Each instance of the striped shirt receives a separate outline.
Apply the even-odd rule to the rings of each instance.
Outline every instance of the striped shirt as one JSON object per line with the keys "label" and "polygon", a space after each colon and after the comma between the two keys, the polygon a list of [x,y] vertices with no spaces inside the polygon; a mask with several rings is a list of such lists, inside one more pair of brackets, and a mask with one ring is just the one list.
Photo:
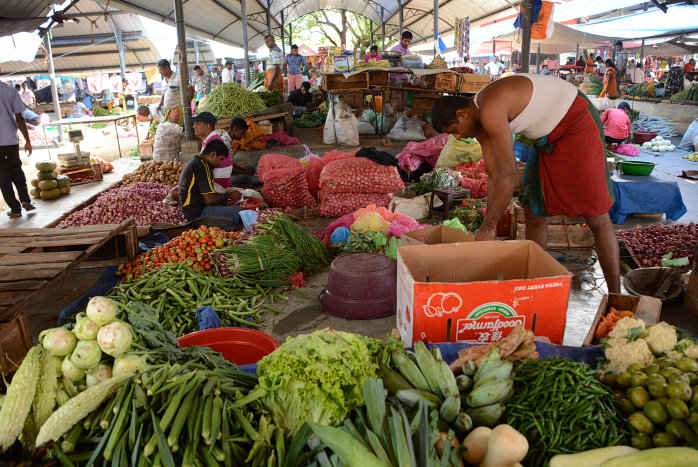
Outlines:
{"label": "striped shirt", "polygon": [[202,212],[206,205],[203,195],[215,193],[212,171],[211,167],[204,160],[197,156],[186,165],[180,176],[179,183],[179,197],[183,213],[188,221],[201,217]]}

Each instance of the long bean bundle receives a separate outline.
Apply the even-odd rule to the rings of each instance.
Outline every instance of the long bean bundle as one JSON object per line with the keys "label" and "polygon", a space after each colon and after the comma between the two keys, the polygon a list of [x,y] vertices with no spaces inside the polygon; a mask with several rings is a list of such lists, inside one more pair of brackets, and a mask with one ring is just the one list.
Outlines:
{"label": "long bean bundle", "polygon": [[537,466],[547,465],[550,457],[555,455],[579,452],[614,445],[627,444],[629,437],[625,422],[619,414],[611,389],[601,383],[596,377],[596,371],[587,365],[567,358],[549,358],[521,363],[515,369],[515,393],[506,410],[506,422],[528,437],[530,447],[524,465]]}
{"label": "long bean bundle", "polygon": [[217,250],[212,254],[221,276],[226,277],[237,275],[248,278],[252,281],[259,279],[266,280],[284,280],[296,272],[299,260],[294,251],[278,245],[274,239],[268,236],[258,237],[253,244],[245,245],[235,245]]}
{"label": "long bean bundle", "polygon": [[237,117],[246,117],[254,113],[264,111],[267,107],[264,102],[258,95],[243,88],[238,84],[228,82],[220,84],[207,96],[207,101],[202,110],[213,113],[217,119],[221,119]]}

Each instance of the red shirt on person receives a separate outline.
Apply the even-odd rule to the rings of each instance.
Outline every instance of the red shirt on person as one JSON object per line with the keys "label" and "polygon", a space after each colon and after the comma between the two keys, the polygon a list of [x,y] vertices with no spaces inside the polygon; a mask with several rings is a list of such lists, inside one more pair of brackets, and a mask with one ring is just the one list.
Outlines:
{"label": "red shirt on person", "polygon": [[610,108],[603,112],[601,116],[601,122],[604,126],[604,135],[617,139],[624,139],[629,136],[631,129],[631,123],[627,114],[624,110],[616,108]]}

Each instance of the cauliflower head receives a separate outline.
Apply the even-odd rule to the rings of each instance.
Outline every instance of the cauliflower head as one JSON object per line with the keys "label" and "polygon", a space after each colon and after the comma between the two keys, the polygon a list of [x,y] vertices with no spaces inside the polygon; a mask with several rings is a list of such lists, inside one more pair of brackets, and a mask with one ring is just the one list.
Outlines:
{"label": "cauliflower head", "polygon": [[609,337],[614,338],[618,338],[627,337],[630,329],[636,328],[640,328],[644,330],[646,325],[645,322],[639,319],[625,317],[619,320],[609,334]]}
{"label": "cauliflower head", "polygon": [[694,337],[687,337],[678,342],[676,346],[676,350],[683,353],[686,357],[698,359],[698,339]]}
{"label": "cauliflower head", "polygon": [[655,358],[646,341],[641,338],[631,342],[627,342],[622,339],[609,339],[608,344],[604,352],[606,357],[609,361],[605,369],[606,372],[617,374],[621,373],[627,370],[628,366],[638,363],[644,366],[650,365],[654,362]]}
{"label": "cauliflower head", "polygon": [[675,350],[671,350],[666,353],[666,357],[671,360],[673,361],[677,361],[683,358],[685,356],[680,352]]}
{"label": "cauliflower head", "polygon": [[674,349],[678,341],[678,337],[675,328],[665,322],[660,322],[660,323],[647,327],[647,334],[644,338],[652,352],[656,355],[664,354]]}

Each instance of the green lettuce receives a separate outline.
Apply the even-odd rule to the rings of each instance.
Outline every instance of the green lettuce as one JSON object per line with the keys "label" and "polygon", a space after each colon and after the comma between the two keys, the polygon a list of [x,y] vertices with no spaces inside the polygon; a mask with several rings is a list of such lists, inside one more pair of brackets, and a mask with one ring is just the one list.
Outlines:
{"label": "green lettuce", "polygon": [[275,423],[287,432],[294,432],[306,421],[336,426],[341,423],[352,409],[363,404],[361,389],[366,380],[378,374],[378,359],[384,346],[379,340],[355,334],[326,329],[288,339],[281,347],[261,360],[258,365],[258,387],[267,391],[264,401],[265,407],[272,413]]}

